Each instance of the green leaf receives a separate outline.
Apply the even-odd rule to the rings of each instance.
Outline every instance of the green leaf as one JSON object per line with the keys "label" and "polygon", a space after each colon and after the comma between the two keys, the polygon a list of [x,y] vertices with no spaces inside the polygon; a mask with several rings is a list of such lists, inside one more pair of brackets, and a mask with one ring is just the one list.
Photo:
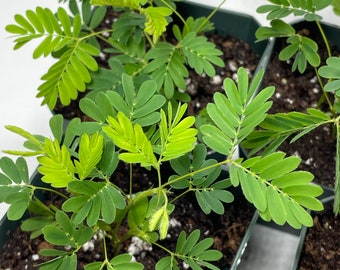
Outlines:
{"label": "green leaf", "polygon": [[279,19],[275,19],[270,22],[271,27],[264,26],[260,27],[256,30],[255,35],[258,40],[262,40],[267,39],[271,37],[287,37],[291,36],[295,34],[295,29],[290,25]]}
{"label": "green leaf", "polygon": [[114,172],[118,165],[119,159],[118,154],[115,150],[115,147],[113,142],[112,141],[108,141],[106,142],[105,143],[104,150],[102,156],[102,158],[98,165],[98,167],[105,175],[110,176]]}
{"label": "green leaf", "polygon": [[145,27],[144,32],[149,35],[153,37],[153,41],[155,44],[158,40],[158,39],[162,34],[162,33],[166,31],[166,27],[168,24],[166,17],[171,15],[172,14],[172,10],[170,8],[166,7],[154,7],[150,6],[143,10],[143,14],[144,14],[146,19],[145,22]]}
{"label": "green leaf", "polygon": [[286,221],[287,215],[284,204],[282,202],[280,195],[277,191],[272,188],[268,188],[267,191],[268,208],[272,218],[274,222],[280,225],[283,225]]}
{"label": "green leaf", "polygon": [[286,61],[293,57],[297,52],[299,49],[299,45],[298,43],[294,43],[289,45],[283,49],[282,50],[279,55],[279,59],[282,61]]}
{"label": "green leaf", "polygon": [[[257,152],[265,146],[270,145],[271,151],[267,151],[266,154],[270,153],[270,152],[275,150],[278,146],[290,136],[296,133],[301,133],[292,138],[292,142],[298,139],[303,135],[320,126],[325,124],[329,122],[330,120],[329,116],[316,109],[308,109],[306,113],[295,112],[285,113],[279,113],[272,115],[268,115],[264,121],[260,125],[262,129],[254,131],[249,135],[243,145],[247,148],[254,148]],[[271,146],[275,145],[275,147]]]}
{"label": "green leaf", "polygon": [[340,70],[338,64],[339,66],[340,58],[338,57],[329,57],[326,61],[327,65],[320,67],[318,71],[319,71],[320,76],[325,77],[323,78],[333,79],[325,85],[325,90],[331,92],[338,92],[340,89]]}
{"label": "green leaf", "polygon": [[197,34],[193,32],[185,36],[184,38],[180,43],[183,48],[183,52],[187,59],[190,66],[195,69],[198,74],[202,74],[204,71],[208,76],[213,77],[215,74],[215,69],[212,64],[222,67],[225,65],[219,56],[222,55],[222,52],[216,48],[214,44],[210,42],[204,37],[195,35]]}
{"label": "green leaf", "polygon": [[123,7],[128,7],[133,9],[139,7],[139,5],[143,5],[147,2],[144,0],[127,0],[123,1],[117,0],[90,0],[90,3],[93,5],[97,5],[102,6],[102,5],[106,6]]}
{"label": "green leaf", "polygon": [[173,45],[168,43],[159,42],[152,48],[151,48],[145,56],[146,60],[150,60],[149,61],[148,65],[144,68],[144,72],[150,73],[152,77],[157,83],[157,89],[159,90],[164,86],[164,93],[167,98],[172,98],[175,90],[175,86],[181,89],[186,89],[186,84],[184,78],[188,77],[189,73],[187,68],[185,65],[185,59],[182,54],[180,50]]}
{"label": "green leaf", "polygon": [[106,14],[107,8],[102,6],[102,7],[95,8],[89,24],[89,25],[91,29],[95,29],[103,20]]}
{"label": "green leaf", "polygon": [[84,180],[85,178],[89,176],[92,171],[99,162],[101,160],[103,151],[104,137],[98,133],[92,134],[94,135],[88,136],[85,132],[81,137],[79,147],[79,161],[75,161],[75,166],[80,180]]}
{"label": "green leaf", "polygon": [[187,107],[187,104],[184,104],[178,107],[174,116],[172,113],[172,105],[168,102],[168,115],[161,109],[160,136],[160,142],[159,142],[161,150],[160,153],[162,161],[165,161],[177,158],[192,150],[196,141],[197,130],[192,127],[195,121],[194,117],[190,116],[183,118],[183,116]]}
{"label": "green leaf", "polygon": [[51,130],[55,139],[59,141],[62,141],[63,131],[63,116],[58,114],[53,116],[52,116],[49,122]]}
{"label": "green leaf", "polygon": [[104,221],[109,224],[113,222],[116,216],[116,211],[125,207],[125,200],[122,194],[114,187],[108,184],[85,181],[74,181],[69,184],[68,188],[71,192],[75,192],[77,195],[72,197],[63,203],[62,210],[75,213],[74,222],[77,225],[86,219],[89,226],[94,226],[98,222],[99,218],[103,218]]}
{"label": "green leaf", "polygon": [[59,269],[63,269],[76,270],[77,266],[77,257],[75,253],[71,255],[67,255],[53,259],[47,262],[42,264],[40,267],[41,270]]}
{"label": "green leaf", "polygon": [[179,270],[178,263],[174,256],[170,257],[169,255],[168,257],[164,257],[158,261],[155,267],[156,270],[169,270],[167,269]]}
{"label": "green leaf", "polygon": [[238,69],[238,78],[239,82],[237,86],[231,79],[227,78],[224,83],[225,96],[220,93],[214,93],[214,103],[209,103],[207,107],[208,114],[215,126],[211,125],[202,125],[200,129],[203,135],[203,141],[211,148],[219,153],[224,154],[228,156],[232,154],[236,145],[240,143],[265,119],[266,113],[271,104],[268,100],[275,90],[271,87],[263,89],[258,97],[251,99],[264,73],[256,74],[256,80],[248,86],[248,75],[244,68]]}
{"label": "green leaf", "polygon": [[88,70],[95,71],[98,69],[98,65],[93,56],[94,53],[98,54],[99,52],[96,48],[91,45],[82,43],[78,43],[76,47],[65,50],[65,51],[58,61],[49,69],[45,75],[43,75],[41,79],[45,82],[38,88],[39,92],[37,97],[44,97],[42,104],[48,104],[51,109],[55,106],[58,96],[63,105],[69,105],[71,100],[76,99],[79,91],[83,92],[86,88],[85,84],[91,82],[91,76]]}
{"label": "green leaf", "polygon": [[140,270],[144,269],[144,267],[141,263],[137,262],[134,262],[132,256],[129,254],[121,254],[116,256],[112,259],[110,261],[111,266],[116,270],[124,270],[128,269],[135,270]]}
{"label": "green leaf", "polygon": [[124,161],[130,163],[140,163],[141,165],[146,167],[151,166],[156,166],[157,161],[155,156],[153,150],[151,143],[146,136],[141,127],[138,123],[133,126],[131,122],[122,112],[118,112],[117,119],[109,116],[108,121],[109,125],[103,127],[103,131],[112,139],[116,146],[120,147],[122,149],[128,152],[121,153],[119,157]]}
{"label": "green leaf", "polygon": [[72,181],[75,177],[75,168],[71,159],[70,154],[68,150],[65,146],[60,146],[58,141],[56,139],[53,143],[50,139],[46,139],[44,148],[46,155],[44,156],[40,156],[37,158],[41,166],[37,169],[42,175],[43,173],[42,181],[46,183],[50,183],[54,187],[66,187],[70,181]]}
{"label": "green leaf", "polygon": [[[213,240],[208,238],[207,239],[199,240],[200,236],[200,231],[197,229],[190,233],[190,234],[187,238],[185,232],[182,231],[179,236],[176,247],[176,254],[181,255],[181,259],[188,264],[194,269],[202,269],[199,265],[203,265],[210,266],[207,268],[217,270],[218,268],[212,265],[207,263],[206,261],[215,261],[219,260],[222,256],[221,252],[214,250],[208,248],[213,244]],[[165,269],[160,267],[163,265],[163,267],[169,263],[168,259],[159,263],[159,269]],[[177,265],[176,261],[173,262]]]}
{"label": "green leaf", "polygon": [[133,205],[131,207],[128,213],[128,224],[130,228],[135,228],[139,226],[144,222],[146,215],[148,207],[148,201],[147,197],[143,197],[140,199],[135,201]]}
{"label": "green leaf", "polygon": [[[257,157],[251,158],[243,162],[239,161],[235,161],[230,167],[230,172],[231,182],[235,185],[241,184],[242,190],[247,200],[254,204],[258,210],[261,217],[267,221],[273,220],[277,224],[282,225],[286,222],[295,228],[299,228],[303,225],[310,226],[310,216],[303,207],[311,210],[315,209],[319,210],[323,208],[322,203],[316,198],[322,194],[323,190],[319,187],[310,184],[313,178],[312,173],[301,171],[293,171],[300,164],[300,159],[296,157],[285,157],[285,154],[281,152],[275,152],[264,157]],[[296,207],[302,216],[300,217],[293,212]]]}

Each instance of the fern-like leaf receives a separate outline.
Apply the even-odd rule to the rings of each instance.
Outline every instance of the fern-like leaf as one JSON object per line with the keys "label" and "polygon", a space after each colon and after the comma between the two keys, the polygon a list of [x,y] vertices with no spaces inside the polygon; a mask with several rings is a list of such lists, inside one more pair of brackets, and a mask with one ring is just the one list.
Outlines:
{"label": "fern-like leaf", "polygon": [[3,152],[9,154],[14,155],[29,156],[33,156],[41,154],[45,153],[44,152],[44,139],[42,140],[38,137],[19,127],[7,125],[6,128],[8,130],[23,137],[27,140],[25,144],[30,146],[28,148],[33,151],[8,150],[3,150]]}
{"label": "fern-like leaf", "polygon": [[[194,191],[197,200],[202,210],[206,214],[210,214],[212,211],[218,214],[224,214],[224,207],[223,203],[228,203],[232,202],[234,197],[229,191],[225,190],[227,188],[231,185],[230,181],[218,179],[221,172],[221,166],[214,166],[217,162],[213,159],[206,160],[205,158],[207,153],[206,147],[199,143],[192,152],[192,158],[190,159],[188,154],[174,160],[170,161],[172,167],[178,175],[174,175],[169,178],[169,181],[172,182],[171,186],[178,189],[189,188]],[[189,176],[187,178],[183,178],[184,174]],[[177,181],[176,180],[179,176],[181,180]],[[200,171],[200,173],[192,173],[196,171]],[[206,168],[210,166],[210,170]]]}
{"label": "fern-like leaf", "polygon": [[269,20],[278,19],[286,17],[292,14],[295,16],[304,16],[305,20],[310,21],[321,20],[322,18],[321,16],[316,14],[315,12],[323,9],[331,4],[332,0],[319,1],[317,0],[300,1],[298,0],[277,0],[275,1],[270,1],[274,4],[260,6],[257,10],[257,12],[262,13],[268,13],[267,18]]}
{"label": "fern-like leaf", "polygon": [[142,70],[146,73],[151,74],[152,78],[156,81],[158,85],[158,89],[164,88],[164,93],[167,98],[172,98],[174,94],[175,87],[182,89],[186,88],[185,78],[189,75],[188,71],[184,64],[185,64],[185,60],[179,49],[172,45],[168,43],[163,43],[159,42],[144,56],[151,62]]}
{"label": "fern-like leaf", "polygon": [[146,0],[92,0],[89,2],[93,5],[107,6],[120,7],[128,7],[132,9],[138,8],[139,6],[143,5],[148,1]]}
{"label": "fern-like leaf", "polygon": [[195,118],[191,116],[186,117],[182,119],[187,107],[187,103],[179,106],[174,116],[173,113],[173,109],[171,104],[169,102],[168,107],[167,115],[163,110],[161,111],[160,134],[160,149],[161,161],[165,161],[173,159],[181,156],[190,151],[194,149],[194,145],[197,140],[196,136],[198,131],[192,127],[195,121]]}
{"label": "fern-like leaf", "polygon": [[6,157],[2,157],[0,160],[0,167],[2,174],[0,171],[0,202],[5,202],[11,205],[10,206],[7,212],[7,216],[9,220],[19,220],[24,214],[28,207],[33,195],[33,190],[30,186],[29,179],[27,164],[25,160],[20,156],[14,163],[10,158]]}
{"label": "fern-like leaf", "polygon": [[199,74],[205,73],[212,78],[215,74],[215,69],[213,64],[222,67],[224,66],[224,62],[222,60],[219,56],[223,54],[221,51],[214,46],[216,45],[210,42],[203,36],[197,36],[195,32],[191,32],[183,38],[180,43],[182,47],[184,55],[185,55],[189,65]]}
{"label": "fern-like leaf", "polygon": [[226,96],[221,93],[215,93],[214,98],[214,103],[208,104],[207,108],[208,116],[213,120],[214,125],[209,124],[203,125],[200,128],[203,135],[203,141],[211,148],[219,153],[231,156],[237,144],[241,143],[254,129],[258,125],[265,119],[267,110],[270,108],[271,104],[268,100],[274,92],[274,87],[268,87],[264,89],[253,99],[253,94],[259,86],[263,73],[258,73],[248,88],[248,75],[244,68],[238,69],[238,87],[232,80],[228,78],[224,81],[224,88]]}
{"label": "fern-like leaf", "polygon": [[157,160],[154,154],[151,142],[149,141],[142,128],[138,123],[134,125],[132,123],[122,112],[118,112],[117,117],[118,118],[108,117],[108,126],[103,126],[103,131],[112,139],[116,146],[128,152],[120,153],[119,158],[124,161],[130,163],[139,163],[145,167],[153,166],[157,166]]}
{"label": "fern-like leaf", "polygon": [[176,249],[174,256],[170,257],[166,257],[160,260],[156,265],[156,270],[163,270],[168,269],[175,270],[179,269],[178,260],[179,259],[183,261],[189,265],[193,269],[202,269],[201,266],[214,270],[220,269],[209,262],[219,260],[222,256],[221,252],[217,251],[218,250],[209,249],[213,243],[213,239],[209,238],[206,238],[200,241],[200,232],[198,229],[191,232],[187,237],[184,231],[181,232],[178,238]]}
{"label": "fern-like leaf", "polygon": [[39,92],[36,97],[44,97],[42,104],[47,104],[52,110],[54,107],[59,96],[63,105],[68,105],[72,99],[76,99],[79,91],[85,91],[85,84],[91,81],[89,70],[95,71],[99,68],[93,57],[99,54],[99,50],[95,47],[86,43],[86,38],[80,38],[82,24],[79,13],[71,20],[65,9],[60,7],[57,12],[57,17],[53,14],[51,10],[46,8],[37,7],[36,11],[28,10],[25,17],[21,15],[15,15],[17,24],[12,24],[7,26],[7,31],[20,36],[15,40],[16,46],[13,48],[18,49],[31,40],[39,38],[44,38],[33,52],[33,57],[36,58],[49,55],[53,52],[64,50],[60,58],[41,79],[46,82],[39,86]]}
{"label": "fern-like leaf", "polygon": [[104,140],[103,136],[98,133],[92,134],[94,135],[88,136],[85,132],[81,137],[79,148],[79,156],[78,154],[79,161],[75,160],[75,167],[78,174],[80,180],[84,180],[85,178],[89,176],[92,171],[101,159],[103,151],[103,146]]}
{"label": "fern-like leaf", "polygon": [[72,100],[76,99],[78,95],[78,91],[82,92],[86,90],[86,83],[90,83],[91,79],[90,71],[95,71],[98,69],[98,65],[92,56],[98,55],[99,52],[97,48],[89,44],[83,43],[79,43],[74,47],[72,47],[63,53],[61,57],[48,71],[41,79],[46,82],[39,86],[37,97],[44,97],[42,104],[47,104],[52,109],[55,105],[58,97],[63,105],[69,105]]}
{"label": "fern-like leaf", "polygon": [[76,195],[64,202],[62,209],[67,212],[74,212],[74,217],[73,222],[77,225],[81,224],[86,219],[88,226],[94,226],[101,217],[105,222],[109,224],[113,222],[116,216],[117,209],[121,209],[125,207],[125,200],[121,193],[116,188],[111,185],[99,182],[83,181],[73,181],[68,184],[68,189],[76,194]]}
{"label": "fern-like leaf", "polygon": [[70,153],[66,146],[60,146],[59,142],[56,139],[54,142],[49,139],[46,139],[44,147],[45,155],[37,158],[41,166],[37,169],[43,175],[42,180],[43,182],[51,184],[51,186],[59,188],[63,187],[67,187],[68,183],[75,179],[75,173],[76,171],[73,162],[72,162]]}
{"label": "fern-like leaf", "polygon": [[253,149],[250,153],[251,155],[264,148],[263,156],[274,151],[280,146],[282,142],[292,135],[297,134],[291,139],[291,143],[297,140],[307,133],[308,133],[318,127],[333,122],[333,120],[326,114],[314,108],[309,108],[306,113],[295,112],[285,113],[279,113],[272,115],[268,115],[264,121],[260,125],[261,129],[253,131],[244,142],[243,147]]}
{"label": "fern-like leaf", "polygon": [[135,89],[133,78],[123,73],[122,78],[123,96],[115,91],[109,91],[105,94],[100,91],[96,96],[94,101],[89,98],[83,98],[80,102],[80,107],[85,114],[100,122],[105,122],[105,119],[109,116],[113,117],[117,114],[117,110],[123,112],[133,123],[137,123],[143,126],[149,126],[156,123],[160,120],[160,114],[157,110],[162,107],[166,100],[164,96],[157,94],[156,95],[157,85],[154,81],[149,80],[145,81],[141,84],[139,89]]}
{"label": "fern-like leaf", "polygon": [[161,35],[166,31],[166,27],[168,24],[166,17],[171,15],[172,11],[172,10],[167,7],[147,7],[147,8],[143,10],[146,19],[144,32],[153,37],[153,42],[156,43]]}
{"label": "fern-like leaf", "polygon": [[336,93],[337,96],[340,96],[340,70],[339,66],[340,62],[340,58],[338,57],[329,57],[326,61],[326,65],[319,68],[319,75],[325,78],[331,79],[325,86],[325,91],[332,92]]}
{"label": "fern-like leaf", "polygon": [[264,157],[257,157],[251,158],[243,162],[235,162],[231,164],[230,171],[231,180],[234,186],[240,185],[247,200],[254,204],[263,219],[267,221],[272,220],[281,226],[286,222],[295,228],[299,228],[303,225],[308,226],[313,226],[313,221],[310,215],[305,209],[315,210],[319,211],[323,209],[322,203],[316,198],[323,193],[322,188],[310,183],[313,179],[312,173],[301,171],[294,171],[300,163],[301,159],[297,157],[290,157],[286,158],[284,152],[276,152]]}

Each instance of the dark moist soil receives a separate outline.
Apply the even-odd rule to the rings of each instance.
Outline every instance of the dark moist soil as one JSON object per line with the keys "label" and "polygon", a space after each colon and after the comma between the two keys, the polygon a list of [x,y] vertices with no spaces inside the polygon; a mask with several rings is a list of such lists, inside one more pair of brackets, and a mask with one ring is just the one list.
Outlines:
{"label": "dark moist soil", "polygon": [[[200,209],[193,194],[175,201],[176,209],[171,216],[171,226],[169,230],[169,236],[161,242],[165,247],[173,251],[175,250],[177,238],[183,229],[187,234],[198,228],[201,230],[202,238],[210,237],[214,239],[214,243],[213,247],[223,252],[223,258],[216,265],[221,269],[232,264],[233,259],[239,247],[254,212],[252,207],[239,192],[235,192],[235,203],[225,205],[225,214],[220,216],[215,214],[205,215]],[[1,254],[0,265],[0,270],[38,269],[38,264],[49,259],[39,256],[39,249],[54,248],[41,237],[35,239],[30,242],[29,233],[22,232],[17,228],[6,244]],[[93,239],[78,252],[78,269],[83,269],[85,265],[91,262],[103,260],[103,251],[100,241]],[[169,255],[158,247],[146,245],[143,250],[137,251],[134,255],[135,259],[144,264],[146,270],[155,269],[155,264],[163,257]],[[132,189],[135,191],[144,189],[156,184],[156,175],[149,172],[142,168],[135,166],[134,170],[135,184]],[[123,187],[124,192],[128,192],[127,177],[125,165],[121,164],[112,178],[112,181],[116,184]],[[131,243],[128,240],[122,248],[121,253],[129,252],[129,247]],[[62,202],[59,198],[55,197],[48,199],[60,207]],[[115,256],[109,248],[108,253],[109,258]],[[181,261],[179,269],[185,269]],[[108,246],[111,242],[107,242]]]}
{"label": "dark moist soil", "polygon": [[[231,265],[252,217],[254,212],[252,207],[240,194],[232,204],[225,205],[225,215],[219,216],[214,214],[204,215],[198,206],[194,196],[185,197],[176,202],[176,210],[171,217],[173,224],[169,231],[169,237],[162,243],[171,250],[175,250],[176,241],[180,232],[184,230],[188,234],[196,228],[200,229],[203,237],[211,237],[215,240],[213,248],[222,251],[223,257],[216,265],[221,269]],[[248,44],[236,38],[230,37],[221,37],[214,34],[206,35],[217,47],[223,51],[223,59],[226,64],[224,68],[216,67],[217,73],[214,79],[204,75],[198,75],[191,71],[186,90],[193,100],[189,103],[188,114],[197,114],[209,102],[213,101],[213,94],[218,91],[222,91],[223,80],[227,77],[237,79],[236,72],[240,66],[246,67],[251,78],[260,57],[252,52]],[[44,241],[42,237],[29,241],[29,233],[23,233],[18,228],[11,237],[0,256],[0,270],[9,269],[15,270],[28,269],[37,269],[36,265],[46,260],[38,255],[40,249],[50,247],[48,243]],[[135,256],[137,261],[142,262],[147,270],[155,269],[155,263],[161,258],[167,255],[164,251],[152,246],[152,250],[146,249],[139,254]],[[90,247],[87,251],[83,250],[78,253],[78,269],[83,269],[84,264],[102,259],[101,246],[98,241],[93,241],[94,247]],[[58,104],[54,112],[63,114],[65,118],[71,119],[78,116],[84,121],[92,120],[82,114],[78,105],[79,99],[72,102],[70,106],[64,107]],[[136,181],[133,187],[134,192],[156,183],[150,180],[149,172],[138,168],[133,179],[142,178]],[[128,189],[126,175],[126,168],[121,168],[115,172],[116,179],[124,179],[126,192]],[[127,243],[122,252],[127,252],[129,243]],[[81,93],[80,98],[87,94]],[[180,269],[184,269],[182,263]],[[105,66],[105,62],[100,65]]]}
{"label": "dark moist soil", "polygon": [[[272,60],[269,65],[264,80],[264,86],[273,85],[276,87],[276,92],[272,99],[274,103],[270,113],[295,111],[306,112],[307,108],[317,106],[318,101],[322,94],[321,89],[317,81],[314,69],[310,68],[302,75],[297,72],[291,72],[291,63],[281,62],[278,58],[279,51],[286,45],[284,39],[278,39],[275,48]],[[308,229],[305,243],[301,257],[300,270],[313,270],[340,269],[340,254],[339,241],[340,237],[339,218],[334,216],[331,206],[327,206],[326,210],[317,214],[314,219],[314,227]],[[334,187],[335,173],[335,147],[336,143],[335,138],[332,134],[333,130],[333,126],[326,126],[317,129],[301,138],[292,144],[284,143],[279,149],[287,153],[287,155],[296,155],[302,158],[302,162],[299,168],[313,173],[315,177],[314,182],[329,187]],[[309,25],[299,24],[297,28],[301,33],[319,41],[319,51],[322,56],[323,64],[327,56],[322,42],[316,28]],[[333,47],[333,55],[339,55],[339,51]],[[326,105],[322,105],[321,109],[326,109]]]}
{"label": "dark moist soil", "polygon": [[303,248],[300,261],[299,270],[309,270],[313,269],[324,270],[336,270],[340,269],[340,243],[339,239],[340,223],[340,218],[334,219],[334,214],[332,208],[332,203],[328,203],[325,208],[325,210],[314,216],[314,226],[308,229],[308,233],[305,240],[305,245]]}

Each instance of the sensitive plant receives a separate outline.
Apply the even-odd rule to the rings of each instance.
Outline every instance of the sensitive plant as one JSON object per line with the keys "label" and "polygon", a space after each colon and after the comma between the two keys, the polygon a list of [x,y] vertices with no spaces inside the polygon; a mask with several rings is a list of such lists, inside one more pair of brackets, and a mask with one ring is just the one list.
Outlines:
{"label": "sensitive plant", "polygon": [[[214,102],[207,105],[208,122],[195,127],[196,117],[186,115],[188,96],[176,89],[184,88],[189,66],[199,73],[214,74],[214,64],[223,65],[219,50],[200,34],[212,27],[207,18],[182,18],[171,1],[94,1],[90,3],[100,6],[92,8],[89,1],[82,1],[80,5],[70,0],[71,17],[62,7],[56,13],[39,7],[34,11],[27,11],[26,16],[15,15],[16,24],[8,25],[7,30],[16,35],[15,49],[38,37],[42,40],[33,53],[34,58],[51,54],[58,60],[42,78],[44,82],[39,88],[38,96],[53,109],[58,98],[65,105],[77,97],[79,91],[91,89],[88,95],[79,102],[79,107],[94,121],[84,122],[77,118],[72,119],[64,130],[64,118],[56,114],[50,119],[51,138],[33,134],[16,126],[6,126],[7,129],[25,138],[25,150],[7,150],[6,153],[21,156],[15,160],[6,157],[0,158],[0,201],[10,204],[7,215],[10,220],[20,220],[28,209],[33,215],[24,221],[21,228],[30,232],[32,238],[42,235],[53,247],[39,252],[52,259],[40,265],[40,269],[77,269],[77,253],[86,242],[99,234],[103,245],[104,260],[89,263],[84,269],[143,269],[143,265],[133,261],[130,254],[121,253],[122,244],[134,236],[164,250],[169,254],[156,264],[156,269],[178,269],[182,261],[194,269],[218,269],[213,263],[221,258],[222,252],[212,249],[213,239],[204,237],[201,231],[183,232],[179,235],[175,251],[162,246],[162,239],[167,238],[172,212],[177,211],[175,201],[193,192],[203,214],[224,214],[226,204],[235,200],[228,187],[240,187],[243,193],[265,220],[272,220],[280,225],[287,223],[295,228],[314,225],[308,210],[320,210],[324,207],[317,198],[323,192],[320,187],[312,184],[313,174],[296,170],[301,160],[297,157],[287,157],[283,152],[275,151],[247,159],[233,159],[237,147],[265,120],[272,103],[268,100],[274,93],[273,86],[263,89],[255,96],[262,82],[263,71],[257,73],[251,81],[244,67],[238,70],[236,83],[228,77],[223,84],[224,92],[214,94]],[[137,192],[132,192],[134,163],[156,173],[158,179],[153,185]],[[105,33],[94,30],[103,19],[106,10],[102,5],[113,6],[124,12]],[[42,184],[31,184],[24,156],[37,156]],[[126,181],[129,187],[128,192],[116,184],[113,177],[119,163],[124,163],[130,168]],[[109,46],[104,50],[112,54],[108,68],[99,68],[96,56],[100,54],[99,40],[104,40]],[[175,45],[162,39],[174,13],[184,25],[172,26]],[[62,205],[45,204],[37,195],[40,190],[54,194],[62,200]],[[209,156],[211,149],[223,157],[217,160]],[[229,176],[225,178],[222,170],[229,166]],[[109,258],[106,250],[114,250],[114,256]],[[164,174],[171,166],[171,175]],[[199,131],[202,139],[197,140]],[[313,111],[315,117],[322,117]]]}
{"label": "sensitive plant", "polygon": [[[332,55],[331,46],[321,23],[323,18],[317,12],[333,5],[335,14],[338,10],[339,1],[325,0],[327,1],[300,1],[274,0],[266,5],[260,6],[256,11],[260,13],[267,13],[267,19],[270,20],[270,26],[264,26],[259,28],[256,33],[257,40],[263,40],[271,37],[278,38],[287,38],[287,45],[279,54],[279,59],[283,61],[292,61],[292,71],[297,71],[304,74],[308,64],[314,68],[314,69],[323,94],[320,99],[316,108],[310,108],[304,113],[296,112],[280,113],[268,115],[264,121],[260,124],[261,129],[253,132],[247,139],[244,146],[253,149],[251,154],[263,149],[262,155],[266,155],[276,150],[284,141],[289,140],[291,144],[311,131],[322,126],[329,125],[333,125],[334,127],[336,153],[335,178],[335,189],[334,212],[337,216],[340,210],[340,167],[339,163],[340,157],[340,108],[339,104],[340,90],[340,57]],[[292,15],[310,22],[314,22],[319,30],[324,42],[328,55],[324,65],[321,66],[321,56],[319,55],[317,42],[301,32],[297,32],[293,26],[284,21],[285,17]],[[322,110],[321,104],[326,104],[326,110]]]}

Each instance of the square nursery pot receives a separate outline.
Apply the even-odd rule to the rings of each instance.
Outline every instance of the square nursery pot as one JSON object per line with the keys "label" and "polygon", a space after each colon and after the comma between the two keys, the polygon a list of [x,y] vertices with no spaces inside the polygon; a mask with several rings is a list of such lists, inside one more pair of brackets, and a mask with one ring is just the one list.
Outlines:
{"label": "square nursery pot", "polygon": [[[274,40],[270,40],[266,42],[262,42],[256,43],[255,32],[259,25],[259,24],[253,17],[243,14],[224,10],[220,10],[212,17],[212,22],[214,22],[217,34],[224,36],[232,36],[240,39],[248,43],[251,49],[258,57],[258,62],[253,73],[255,73],[262,69],[266,69],[269,60],[271,56]],[[230,266],[223,268],[226,270],[233,270],[237,268],[241,261],[254,226],[258,219],[258,215],[255,211],[249,223],[249,225],[245,233],[235,256],[233,262]],[[185,17],[191,16],[196,17],[206,16],[211,13],[212,8],[206,6],[189,3],[181,2],[177,4],[179,12]],[[6,241],[10,236],[10,232],[14,231],[15,228],[20,225],[21,221],[15,222],[9,221],[5,215],[0,222],[0,248],[3,248]],[[41,182],[39,173],[34,173],[32,177],[32,182],[36,183]],[[243,196],[238,188],[235,191],[235,198],[239,195]],[[234,71],[236,72],[238,67],[236,67]],[[41,194],[41,195],[43,199],[43,194]]]}

